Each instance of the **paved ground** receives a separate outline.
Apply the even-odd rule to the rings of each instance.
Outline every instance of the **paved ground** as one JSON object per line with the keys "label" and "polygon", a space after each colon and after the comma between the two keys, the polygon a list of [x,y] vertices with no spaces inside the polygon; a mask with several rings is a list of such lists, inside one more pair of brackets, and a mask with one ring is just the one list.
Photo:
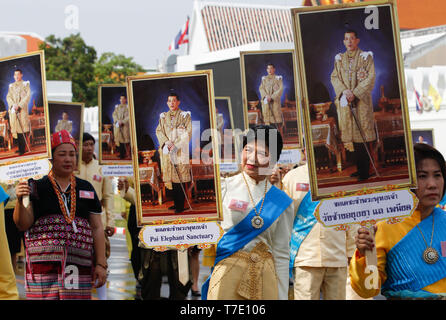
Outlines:
{"label": "paved ground", "polygon": [[[111,242],[111,255],[108,261],[110,273],[108,277],[107,286],[107,295],[109,300],[134,300],[136,295],[136,281],[134,277],[128,254],[127,245],[125,235],[121,234],[116,234],[110,238]],[[19,293],[21,299],[25,299],[24,281],[23,272],[24,274],[23,263],[18,263],[18,272],[16,276]],[[210,268],[201,266],[199,280],[199,289],[210,273]],[[165,278],[162,285],[161,292],[161,297],[168,297],[169,293],[169,288],[167,282],[167,278]],[[188,300],[199,299],[201,297],[192,297],[189,293]],[[95,291],[93,293],[93,299],[97,299],[97,295]],[[200,256],[200,266],[201,264],[201,254]]]}
{"label": "paved ground", "polygon": [[[110,272],[107,283],[107,295],[109,300],[134,300],[136,296],[136,283],[129,258],[125,234],[116,234],[110,238],[111,242],[111,255],[108,262]],[[17,282],[20,298],[25,299],[23,271],[23,263],[19,263],[18,266]],[[202,266],[201,263],[202,254],[200,254],[200,272],[198,284],[200,289],[210,272],[210,268]],[[169,297],[169,287],[167,283],[167,276],[163,280],[161,291],[161,297]],[[192,297],[189,292],[188,300],[200,300],[200,297]],[[381,300],[385,299],[383,296],[379,295],[373,299]],[[93,299],[98,299],[95,290],[93,293]]]}

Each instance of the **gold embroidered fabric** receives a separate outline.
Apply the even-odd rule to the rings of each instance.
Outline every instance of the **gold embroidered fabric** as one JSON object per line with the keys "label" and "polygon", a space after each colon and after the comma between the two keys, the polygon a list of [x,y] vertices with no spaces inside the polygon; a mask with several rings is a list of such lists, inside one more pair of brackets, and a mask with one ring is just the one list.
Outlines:
{"label": "gold embroidered fabric", "polygon": [[337,109],[339,127],[341,134],[341,139],[343,143],[347,145],[350,151],[353,151],[353,142],[358,143],[364,142],[361,134],[352,115],[349,107],[341,107],[340,100],[344,91],[350,89],[357,99],[355,100],[357,117],[365,136],[367,142],[376,140],[376,137],[372,96],[371,93],[374,87],[375,79],[375,70],[373,56],[365,54],[362,50],[358,49],[350,56],[348,51],[344,53],[340,53],[335,60],[334,68],[331,75],[331,83],[336,94],[335,102]]}
{"label": "gold embroidered fabric", "polygon": [[265,243],[260,242],[250,251],[239,251],[227,258],[219,262],[214,269],[210,281],[208,295],[208,300],[241,300],[245,299],[250,300],[274,300],[278,299],[278,280],[275,269],[274,260]]}

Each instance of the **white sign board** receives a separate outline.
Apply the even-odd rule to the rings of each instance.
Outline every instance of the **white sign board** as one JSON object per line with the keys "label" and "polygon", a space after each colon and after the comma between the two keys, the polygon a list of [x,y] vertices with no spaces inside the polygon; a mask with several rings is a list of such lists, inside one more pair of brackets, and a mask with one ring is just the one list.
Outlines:
{"label": "white sign board", "polygon": [[129,177],[134,175],[133,169],[133,165],[103,165],[102,168],[102,172],[103,176],[124,177],[124,176]]}
{"label": "white sign board", "polygon": [[351,224],[357,224],[366,221],[376,221],[402,217],[409,216],[413,213],[417,206],[418,200],[415,195],[409,189],[401,189],[392,191],[352,196],[333,199],[322,200],[316,209],[314,214],[320,223],[327,227]]}
{"label": "white sign board", "polygon": [[36,160],[16,163],[0,166],[0,181],[9,184],[14,182],[14,181],[32,178],[41,177],[45,176],[50,171],[51,165],[48,159],[39,159],[41,160]]}
{"label": "white sign board", "polygon": [[219,164],[220,172],[221,173],[228,173],[235,172],[239,171],[239,166],[237,162],[222,162]]}
{"label": "white sign board", "polygon": [[139,235],[139,238],[145,247],[151,248],[189,246],[196,245],[217,243],[222,236],[224,232],[220,225],[216,222],[204,222],[200,223],[165,224],[159,225],[148,225],[144,226]]}
{"label": "white sign board", "polygon": [[295,164],[300,162],[301,157],[301,153],[300,149],[283,149],[280,157],[278,161],[278,164]]}

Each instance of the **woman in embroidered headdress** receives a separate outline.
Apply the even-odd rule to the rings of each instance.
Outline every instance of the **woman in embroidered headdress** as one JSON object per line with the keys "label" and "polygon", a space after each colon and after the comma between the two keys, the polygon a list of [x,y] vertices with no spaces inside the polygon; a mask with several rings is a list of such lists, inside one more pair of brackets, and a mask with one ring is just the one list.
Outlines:
{"label": "woman in embroidered headdress", "polygon": [[[356,251],[351,260],[350,267],[351,284],[354,290],[363,298],[373,297],[380,292],[389,299],[446,299],[446,212],[440,209],[438,205],[445,193],[446,171],[445,161],[441,153],[429,145],[417,143],[414,148],[418,188],[414,190],[419,201],[417,209],[411,216],[396,224],[388,224],[384,221],[377,224],[375,238],[375,242],[366,228],[359,228],[356,240]],[[370,250],[376,245],[378,262],[379,282],[374,289],[365,278],[370,277],[370,272],[365,273],[365,250]]]}
{"label": "woman in embroidered headdress", "polygon": [[289,261],[289,247],[291,228],[294,215],[292,200],[282,191],[271,185],[268,180],[274,166],[280,156],[283,144],[280,134],[275,128],[267,125],[259,125],[248,131],[243,140],[241,172],[234,176],[227,178],[222,178],[221,186],[223,211],[223,219],[221,225],[225,233],[217,245],[215,263],[210,277],[202,287],[202,299],[279,299],[284,300],[288,299],[289,277],[288,265]]}
{"label": "woman in embroidered headdress", "polygon": [[[21,182],[16,186],[17,202],[14,213],[14,220],[19,229],[25,231],[26,257],[25,287],[27,299],[52,299],[56,300],[75,299],[91,299],[91,287],[100,287],[105,283],[107,274],[107,267],[105,255],[105,243],[101,215],[101,204],[92,186],[89,182],[75,177],[73,172],[76,167],[76,145],[74,139],[65,129],[53,134],[51,139],[52,155],[52,168],[49,174],[41,179],[34,181],[34,187],[30,187],[27,182]],[[24,196],[29,196],[31,201],[26,208],[23,204]]]}

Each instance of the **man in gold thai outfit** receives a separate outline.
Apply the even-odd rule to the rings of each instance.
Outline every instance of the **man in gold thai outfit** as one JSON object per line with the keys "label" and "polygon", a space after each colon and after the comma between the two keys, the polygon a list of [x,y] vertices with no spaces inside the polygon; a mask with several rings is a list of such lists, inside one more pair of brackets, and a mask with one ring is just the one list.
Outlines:
{"label": "man in gold thai outfit", "polygon": [[114,141],[117,146],[120,155],[120,159],[131,158],[130,153],[130,138],[129,115],[129,111],[126,96],[122,95],[120,97],[120,104],[116,105],[113,114],[112,113],[114,128]]}
{"label": "man in gold thai outfit", "polygon": [[262,114],[264,123],[268,125],[270,124],[276,127],[283,136],[282,126],[283,126],[281,103],[281,98],[283,91],[283,81],[282,76],[275,74],[276,69],[272,63],[268,63],[266,71],[267,71],[267,75],[262,77],[261,83],[259,89],[261,96],[262,110]]}
{"label": "man in gold thai outfit", "polygon": [[17,68],[14,73],[14,82],[10,84],[6,99],[9,107],[9,118],[11,131],[13,138],[17,140],[18,148],[17,154],[23,155],[26,151],[26,134],[30,132],[30,123],[28,111],[28,105],[31,97],[30,82],[28,81],[23,81],[23,71]]}
{"label": "man in gold thai outfit", "polygon": [[66,130],[67,131],[71,134],[72,130],[72,122],[73,121],[69,120],[67,112],[63,112],[62,115],[62,119],[58,120],[57,124],[55,128],[55,132],[58,132],[62,130]]}
{"label": "man in gold thai outfit", "polygon": [[156,129],[156,134],[160,148],[162,177],[165,184],[168,189],[173,189],[174,206],[168,209],[175,209],[176,214],[184,211],[184,206],[186,183],[191,181],[189,154],[189,145],[192,135],[192,124],[190,111],[183,111],[179,108],[180,102],[179,96],[175,93],[171,92],[168,97],[167,104],[170,110],[160,114],[159,124]]}
{"label": "man in gold thai outfit", "polygon": [[[343,42],[347,50],[343,53],[338,53],[335,57],[334,68],[331,76],[331,80],[336,96],[335,102],[337,109],[338,119],[341,135],[341,139],[346,149],[351,152],[355,152],[355,158],[357,169],[351,176],[357,176],[360,181],[365,180],[369,178],[369,173],[370,159],[367,153],[366,145],[372,156],[373,143],[376,139],[375,124],[373,112],[373,106],[371,93],[374,87],[375,77],[375,71],[373,55],[371,51],[362,51],[358,46],[360,40],[356,32],[352,30],[345,31]],[[350,109],[356,110],[357,123]],[[361,130],[357,127],[359,122]]]}

